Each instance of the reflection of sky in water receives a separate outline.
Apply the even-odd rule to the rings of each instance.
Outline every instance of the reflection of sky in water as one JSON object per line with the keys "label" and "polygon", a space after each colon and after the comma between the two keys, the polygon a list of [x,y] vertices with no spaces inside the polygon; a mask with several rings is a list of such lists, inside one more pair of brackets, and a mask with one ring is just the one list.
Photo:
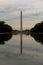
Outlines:
{"label": "reflection of sky in water", "polygon": [[[17,65],[22,64],[20,65],[25,64],[26,65],[27,62],[27,65],[31,64],[29,65],[36,64],[34,65],[39,64],[39,65],[43,64],[43,45],[41,45],[41,44],[36,42],[32,37],[23,35],[23,55],[20,56],[20,36],[18,35],[14,35],[12,38],[12,39],[5,43],[7,44],[3,45],[0,45],[0,63],[1,65],[5,65],[7,62],[7,65],[9,65],[14,64],[12,65],[16,64]],[[3,62],[3,63],[2,64],[2,62]]]}

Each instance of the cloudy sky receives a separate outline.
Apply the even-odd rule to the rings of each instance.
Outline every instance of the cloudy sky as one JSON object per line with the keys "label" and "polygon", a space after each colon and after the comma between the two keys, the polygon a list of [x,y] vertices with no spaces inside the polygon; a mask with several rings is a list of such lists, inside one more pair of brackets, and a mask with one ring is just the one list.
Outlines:
{"label": "cloudy sky", "polygon": [[23,15],[23,28],[26,28],[24,29],[28,28],[28,29],[32,27],[37,23],[43,20],[43,0],[0,0],[0,20],[4,20],[6,23],[10,24],[13,28],[14,29],[18,29],[20,26],[20,12],[22,9]]}

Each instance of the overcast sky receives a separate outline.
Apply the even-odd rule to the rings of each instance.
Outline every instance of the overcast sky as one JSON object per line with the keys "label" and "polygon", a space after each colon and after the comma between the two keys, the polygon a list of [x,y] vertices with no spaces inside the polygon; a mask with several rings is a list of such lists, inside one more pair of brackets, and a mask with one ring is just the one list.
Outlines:
{"label": "overcast sky", "polygon": [[31,27],[30,28],[33,26],[35,26],[33,25],[43,20],[43,0],[0,0],[0,20],[3,20],[7,23],[11,24],[13,27],[14,29],[15,27],[18,28],[20,22],[19,17],[20,19],[20,10],[24,11],[23,12],[23,26],[27,28]]}

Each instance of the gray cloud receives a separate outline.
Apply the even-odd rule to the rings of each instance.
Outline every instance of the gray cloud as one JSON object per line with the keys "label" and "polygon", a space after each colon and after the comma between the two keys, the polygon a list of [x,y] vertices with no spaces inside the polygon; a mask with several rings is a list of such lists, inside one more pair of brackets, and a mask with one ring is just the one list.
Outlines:
{"label": "gray cloud", "polygon": [[0,0],[0,4],[1,2],[0,7],[0,19],[10,22],[10,21],[14,22],[16,19],[16,21],[19,20],[20,16],[20,10],[24,11],[23,12],[23,19],[29,20],[33,21],[31,20],[35,20],[38,19],[36,20],[40,19],[38,18],[43,19],[43,0],[11,0],[11,4],[10,1],[10,0],[6,2],[6,0]]}

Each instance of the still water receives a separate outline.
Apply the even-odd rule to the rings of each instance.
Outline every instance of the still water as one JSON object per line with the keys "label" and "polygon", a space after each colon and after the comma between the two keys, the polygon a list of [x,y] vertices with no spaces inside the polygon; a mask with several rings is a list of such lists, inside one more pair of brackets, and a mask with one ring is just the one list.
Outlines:
{"label": "still water", "polygon": [[[32,64],[35,65],[33,64],[37,65],[40,64],[38,65],[43,65],[43,36],[42,38],[43,35],[39,36],[41,37],[37,36],[27,35],[22,35],[22,56],[21,54],[20,50],[21,52],[20,48],[21,44],[21,36],[19,35],[12,35],[12,36],[5,38],[4,36],[5,39],[3,41],[3,38],[2,40],[0,36],[0,65],[13,65],[11,64],[15,65],[13,64],[17,65],[22,64],[20,65],[25,64],[26,65],[27,62],[27,65],[29,64],[32,65]],[[37,40],[37,41],[36,42],[36,40]]]}

